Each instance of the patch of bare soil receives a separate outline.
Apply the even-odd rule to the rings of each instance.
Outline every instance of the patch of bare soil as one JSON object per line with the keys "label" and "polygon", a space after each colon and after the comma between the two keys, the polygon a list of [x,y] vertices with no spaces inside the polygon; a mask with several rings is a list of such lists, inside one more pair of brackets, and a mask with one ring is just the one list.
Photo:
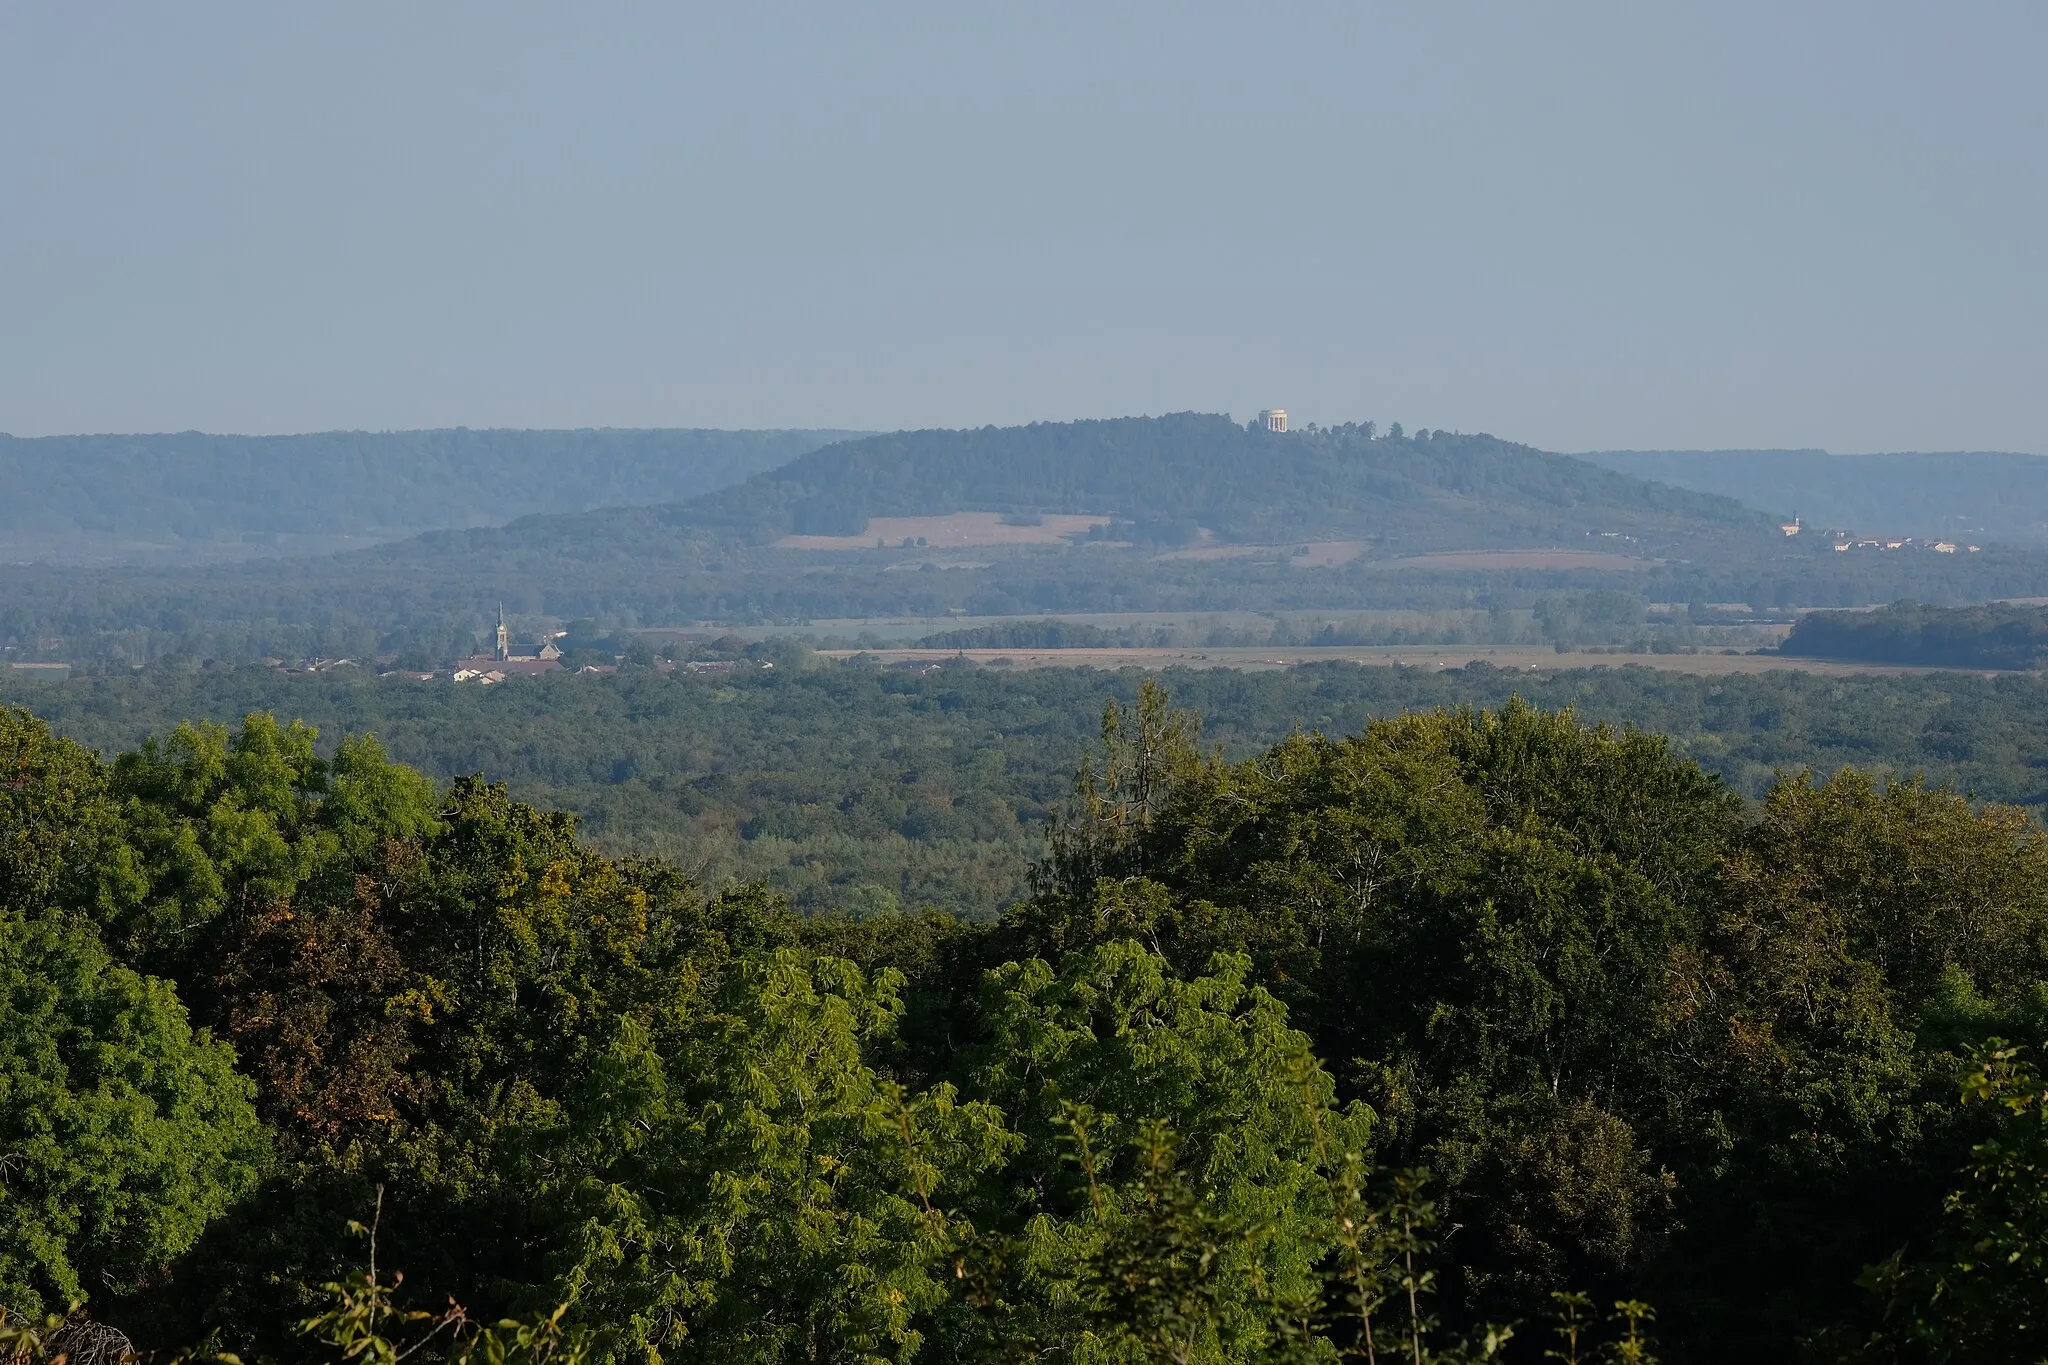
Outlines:
{"label": "patch of bare soil", "polygon": [[1290,561],[1297,567],[1332,567],[1347,563],[1365,553],[1369,546],[1369,542],[1357,540],[1312,541],[1299,548],[1306,553],[1296,553]]}
{"label": "patch of bare soil", "polygon": [[940,516],[872,518],[860,536],[789,535],[774,542],[776,548],[807,550],[865,550],[902,547],[907,540],[917,548],[956,548],[1003,545],[1058,544],[1072,536],[1085,535],[1091,528],[1108,524],[1108,516],[1072,514],[1044,514],[1027,525],[1012,524],[996,512],[966,512]]}
{"label": "patch of bare soil", "polygon": [[1166,552],[1156,557],[1161,560],[1217,560],[1255,556],[1273,558],[1296,567],[1330,567],[1347,563],[1365,552],[1369,547],[1369,542],[1358,540],[1334,540],[1273,544],[1205,544]]}
{"label": "patch of bare soil", "polygon": [[1271,555],[1275,553],[1275,547],[1264,545],[1236,544],[1211,544],[1174,550],[1161,553],[1155,558],[1166,561],[1210,561],[1258,555]]}

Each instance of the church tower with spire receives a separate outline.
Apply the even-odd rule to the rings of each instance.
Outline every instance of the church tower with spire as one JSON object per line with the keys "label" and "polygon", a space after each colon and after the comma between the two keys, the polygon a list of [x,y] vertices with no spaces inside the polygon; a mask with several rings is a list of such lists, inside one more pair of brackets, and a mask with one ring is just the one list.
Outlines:
{"label": "church tower with spire", "polygon": [[511,644],[509,632],[501,602],[499,606],[495,640],[495,656],[501,661],[508,661],[511,656]]}

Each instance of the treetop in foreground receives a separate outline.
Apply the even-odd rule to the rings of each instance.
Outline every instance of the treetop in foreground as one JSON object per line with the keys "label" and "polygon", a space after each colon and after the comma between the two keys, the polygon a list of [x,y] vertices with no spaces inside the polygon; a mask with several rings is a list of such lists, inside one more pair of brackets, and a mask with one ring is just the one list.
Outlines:
{"label": "treetop in foreground", "polygon": [[[1989,1275],[1971,1257],[2041,1220],[2032,1055],[2001,1040],[2048,1037],[2048,844],[2024,816],[1914,784],[1786,779],[1752,808],[1657,737],[1522,705],[1394,717],[1343,737],[1301,734],[1239,759],[1204,750],[1194,720],[1153,689],[1113,706],[1031,894],[990,926],[920,916],[799,915],[758,886],[705,887],[661,861],[603,857],[563,817],[472,777],[436,787],[355,736],[325,758],[311,730],[254,713],[234,729],[193,726],[106,763],[17,712],[0,719],[0,925],[0,1298],[16,1325],[83,1310],[166,1352],[210,1338],[249,1359],[318,1353],[543,1359],[1244,1361],[1517,1358],[1595,1347],[1675,1360],[1793,1359],[1802,1339],[1873,1359],[1994,1358],[2036,1329],[2028,1261]],[[344,1230],[376,1227],[375,1263]]]}

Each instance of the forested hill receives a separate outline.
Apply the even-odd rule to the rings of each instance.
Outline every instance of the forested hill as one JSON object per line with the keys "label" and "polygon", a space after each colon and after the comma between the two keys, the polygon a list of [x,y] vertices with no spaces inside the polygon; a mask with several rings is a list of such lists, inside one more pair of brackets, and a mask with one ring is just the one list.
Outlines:
{"label": "forested hill", "polygon": [[1613,451],[1589,453],[1581,458],[1632,476],[1729,497],[1778,516],[1798,515],[1810,525],[1875,533],[2036,543],[2048,539],[2048,456],[1979,452],[1935,453],[1835,454],[1819,450],[1723,450],[1719,451]]}
{"label": "forested hill", "polygon": [[676,509],[678,522],[738,533],[758,543],[790,533],[860,535],[869,518],[976,511],[1110,514],[1147,528],[1206,527],[1226,539],[1252,541],[1339,535],[1413,533],[1454,524],[1465,544],[1520,543],[1589,530],[1756,528],[1766,519],[1728,499],[1653,484],[1578,460],[1486,436],[1440,432],[1375,438],[1370,425],[1274,434],[1243,428],[1224,415],[1184,414],[998,428],[895,433],[839,443]]}
{"label": "forested hill", "polygon": [[346,539],[392,538],[432,528],[497,524],[528,514],[683,500],[732,483],[850,434],[842,431],[588,430],[455,430],[344,432],[255,437],[199,433],[0,438],[0,557],[65,562],[325,550]]}

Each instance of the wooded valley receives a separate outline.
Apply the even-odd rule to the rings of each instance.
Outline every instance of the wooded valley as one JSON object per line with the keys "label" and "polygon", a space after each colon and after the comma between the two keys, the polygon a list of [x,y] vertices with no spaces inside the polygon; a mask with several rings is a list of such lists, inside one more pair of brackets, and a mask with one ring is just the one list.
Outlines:
{"label": "wooded valley", "polygon": [[[192,719],[231,725],[253,710],[306,719],[331,743],[350,733],[376,733],[396,757],[441,782],[483,773],[529,803],[577,813],[583,834],[612,855],[661,855],[712,881],[764,879],[804,909],[934,906],[984,920],[1025,890],[1026,874],[1107,700],[1132,704],[1144,674],[1134,670],[877,669],[862,663],[826,665],[791,648],[777,669],[674,676],[630,667],[612,676],[539,676],[488,689],[366,677],[356,670],[297,676],[263,668],[160,668],[58,684],[0,679],[0,697],[31,707],[63,734],[113,754]],[[1547,708],[1573,707],[1580,720],[1650,729],[1748,799],[1759,798],[1778,774],[1810,768],[1822,778],[1851,765],[1877,777],[1951,782],[1970,797],[2048,810],[2048,685],[2036,678],[1935,675],[1830,677],[1797,672],[1715,677],[1628,667],[1531,673],[1490,668],[1424,669],[1323,664],[1265,673],[1186,668],[1161,675],[1178,701],[1204,715],[1208,742],[1241,759],[1299,730],[1345,736],[1409,709],[1504,705],[1515,695]]]}

